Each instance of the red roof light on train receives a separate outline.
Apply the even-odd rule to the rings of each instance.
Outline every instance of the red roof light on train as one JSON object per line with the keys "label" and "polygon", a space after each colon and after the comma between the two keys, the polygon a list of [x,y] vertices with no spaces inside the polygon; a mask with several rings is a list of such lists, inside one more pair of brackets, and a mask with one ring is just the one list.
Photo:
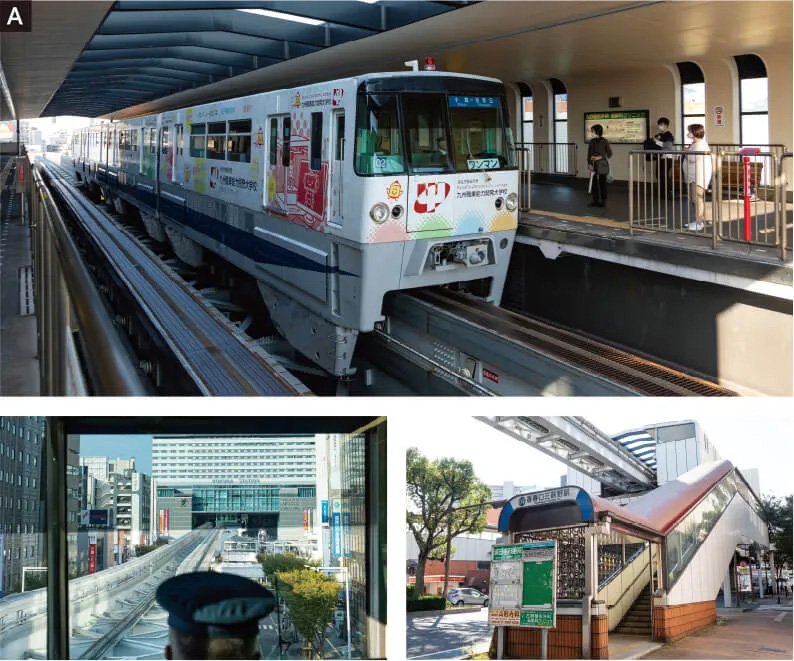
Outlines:
{"label": "red roof light on train", "polygon": [[430,71],[436,71],[436,66],[435,59],[432,57],[425,57],[423,64],[423,70]]}

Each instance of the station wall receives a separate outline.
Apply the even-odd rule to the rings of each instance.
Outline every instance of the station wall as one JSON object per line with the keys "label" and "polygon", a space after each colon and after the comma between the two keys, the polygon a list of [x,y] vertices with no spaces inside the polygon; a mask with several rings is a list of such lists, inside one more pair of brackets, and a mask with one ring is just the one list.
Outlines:
{"label": "station wall", "polygon": [[[671,121],[671,129],[677,142],[684,142],[686,127],[681,125],[680,79],[675,63],[646,69],[604,71],[585,77],[561,78],[568,91],[568,141],[577,144],[577,177],[587,178],[587,138],[584,134],[584,112],[608,111],[608,96],[622,96],[622,110],[649,109],[650,132],[654,133],[656,118],[666,115]],[[735,61],[731,58],[703,58],[693,59],[703,71],[706,87],[706,139],[711,143],[738,144],[740,131],[739,82]],[[794,142],[792,135],[792,77],[791,54],[784,48],[756,51],[766,65],[769,82],[769,126],[770,144],[784,144],[790,151]],[[553,142],[553,95],[548,80],[526,80],[533,92],[534,110],[534,142]],[[633,149],[640,149],[641,145],[619,145],[613,145],[612,174],[618,180],[628,180],[628,154]],[[715,126],[714,106],[724,106],[724,126]],[[520,113],[516,113],[515,135],[521,139]],[[791,176],[787,178],[791,190]],[[520,110],[520,103],[513,106]]]}

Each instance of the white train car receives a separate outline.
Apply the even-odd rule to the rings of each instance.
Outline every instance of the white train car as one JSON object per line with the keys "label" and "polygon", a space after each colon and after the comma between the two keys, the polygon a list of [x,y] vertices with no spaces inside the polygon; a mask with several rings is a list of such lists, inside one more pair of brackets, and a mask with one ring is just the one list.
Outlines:
{"label": "white train car", "polygon": [[209,249],[255,277],[274,323],[292,346],[334,375],[348,375],[357,333],[371,331],[383,317],[382,306],[385,293],[425,286],[478,282],[473,291],[497,304],[501,297],[517,225],[518,178],[502,82],[494,79],[460,74],[425,71],[371,74],[210,103],[114,123],[101,129],[75,168],[120,208],[125,202],[137,206],[152,237],[170,241],[181,260],[198,265]]}

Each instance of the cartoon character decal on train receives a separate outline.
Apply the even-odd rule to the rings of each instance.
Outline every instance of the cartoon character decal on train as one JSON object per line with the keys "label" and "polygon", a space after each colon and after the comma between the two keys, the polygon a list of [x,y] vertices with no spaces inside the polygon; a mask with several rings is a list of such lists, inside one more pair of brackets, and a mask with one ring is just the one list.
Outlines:
{"label": "cartoon character decal on train", "polygon": [[[170,241],[179,257],[192,264],[201,263],[204,251],[214,252],[255,277],[276,327],[294,348],[335,375],[349,375],[356,336],[383,320],[383,300],[387,292],[422,287],[479,282],[476,291],[488,301],[499,303],[517,225],[518,178],[502,83],[494,79],[435,71],[373,74],[231,99],[113,123],[121,136],[118,160],[107,167],[115,175],[96,183],[108,197],[139,208],[150,235]],[[93,150],[85,159],[102,159]]]}

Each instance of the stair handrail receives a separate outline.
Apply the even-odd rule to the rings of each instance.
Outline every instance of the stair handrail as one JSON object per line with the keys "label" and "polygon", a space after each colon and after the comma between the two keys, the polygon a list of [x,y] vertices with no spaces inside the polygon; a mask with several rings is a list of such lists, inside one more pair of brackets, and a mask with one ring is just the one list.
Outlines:
{"label": "stair handrail", "polygon": [[622,564],[600,582],[598,586],[598,591],[601,591],[630,564],[641,554],[645,552],[647,549],[649,542],[646,541],[641,548],[639,548],[628,556]]}

